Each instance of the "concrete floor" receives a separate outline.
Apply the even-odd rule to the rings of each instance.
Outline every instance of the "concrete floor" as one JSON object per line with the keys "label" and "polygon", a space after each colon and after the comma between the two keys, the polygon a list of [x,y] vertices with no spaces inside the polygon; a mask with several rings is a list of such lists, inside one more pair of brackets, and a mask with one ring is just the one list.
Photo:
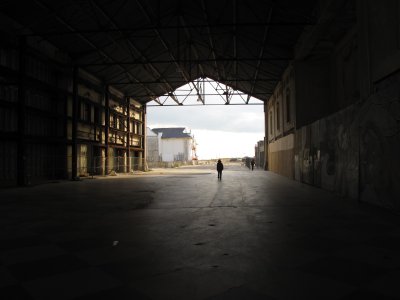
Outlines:
{"label": "concrete floor", "polygon": [[387,211],[335,197],[327,192],[289,180],[276,174],[259,170],[251,171],[241,166],[226,166],[222,180],[218,182],[216,172],[209,167],[151,172],[144,175],[88,179],[78,182],[60,182],[25,188],[0,190],[0,299],[249,299],[396,299],[400,297],[400,218]]}

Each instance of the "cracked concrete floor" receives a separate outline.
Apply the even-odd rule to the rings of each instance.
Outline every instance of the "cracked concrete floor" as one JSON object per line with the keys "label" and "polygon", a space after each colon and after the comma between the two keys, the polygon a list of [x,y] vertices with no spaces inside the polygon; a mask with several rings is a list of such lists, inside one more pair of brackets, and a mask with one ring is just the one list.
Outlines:
{"label": "cracked concrete floor", "polygon": [[151,172],[144,175],[87,179],[80,182],[63,182],[0,191],[0,299],[301,299],[397,299],[400,295],[400,229],[398,216],[384,210],[336,197],[328,192],[290,180],[275,174],[259,170],[251,171],[241,166],[226,166],[222,181],[218,181],[216,172],[208,167],[187,168],[165,172]]}

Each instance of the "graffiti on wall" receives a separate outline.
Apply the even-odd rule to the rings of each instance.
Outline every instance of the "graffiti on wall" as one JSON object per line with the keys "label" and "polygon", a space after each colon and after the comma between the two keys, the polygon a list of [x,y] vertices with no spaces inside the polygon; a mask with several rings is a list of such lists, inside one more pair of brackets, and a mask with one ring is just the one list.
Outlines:
{"label": "graffiti on wall", "polygon": [[358,199],[362,201],[398,210],[400,205],[400,83],[385,88],[385,90],[376,93],[363,103],[358,103],[327,117],[296,130],[295,160],[296,180],[324,188],[346,197]]}
{"label": "graffiti on wall", "polygon": [[[304,145],[304,148],[298,148],[295,150],[297,155],[302,158],[302,165],[298,167],[300,168],[300,181],[318,186],[328,190],[334,191],[343,196],[357,197],[358,185],[358,141],[354,123],[354,108],[350,108],[315,122],[307,126],[307,130],[303,129],[300,138],[306,140],[306,143],[299,143],[296,145]],[[308,137],[303,135],[308,133]]]}
{"label": "graffiti on wall", "polygon": [[400,197],[400,162],[399,158],[400,148],[400,96],[399,82],[394,82],[391,85],[371,96],[362,107],[359,114],[360,122],[360,200],[395,209],[400,209],[400,205],[399,201]]}

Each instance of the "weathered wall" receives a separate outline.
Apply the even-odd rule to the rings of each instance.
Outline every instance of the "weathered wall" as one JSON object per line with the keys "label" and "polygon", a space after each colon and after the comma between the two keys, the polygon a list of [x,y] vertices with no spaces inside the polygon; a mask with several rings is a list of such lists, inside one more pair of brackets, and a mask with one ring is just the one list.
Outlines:
{"label": "weathered wall", "polygon": [[295,81],[296,121],[297,128],[310,123],[332,112],[330,103],[331,101],[331,88],[330,84],[331,82],[329,68],[329,60],[327,56],[322,59],[316,59],[304,61],[297,61],[294,63]]}
{"label": "weathered wall", "polygon": [[[266,133],[268,137],[268,169],[272,171],[295,179],[299,181],[329,190],[340,195],[400,211],[400,65],[399,2],[394,0],[380,1],[357,1],[357,13],[351,9],[346,12],[358,16],[346,24],[348,28],[335,27],[338,23],[333,22],[329,25],[317,26],[306,41],[310,45],[308,53],[302,55],[293,63],[294,79],[294,88],[290,88],[290,93],[295,95],[295,128],[293,136],[293,147],[288,147],[286,135],[292,132],[277,132],[278,120],[286,118],[277,116],[277,107],[285,101],[279,90],[280,84],[266,106]],[[318,43],[323,40],[325,44],[322,48]],[[330,36],[332,43],[325,43]],[[318,32],[323,39],[318,40]],[[338,18],[344,16],[338,13]],[[285,112],[284,108],[278,111]]]}
{"label": "weathered wall", "polygon": [[269,161],[269,170],[280,174],[293,179],[294,177],[294,134],[290,134],[280,139],[270,143],[268,148],[269,154],[268,153]]}
{"label": "weathered wall", "polygon": [[400,161],[399,157],[400,151],[400,74],[398,73],[378,84],[374,87],[378,91],[369,98],[361,108],[359,113],[360,123],[360,197],[361,201],[369,202],[398,210],[400,209]]}
{"label": "weathered wall", "polygon": [[364,24],[363,31],[366,33],[368,42],[369,65],[372,83],[384,78],[389,74],[397,71],[400,67],[400,42],[399,25],[400,21],[399,16],[399,12],[400,6],[399,1],[393,0],[378,1],[368,0],[359,5],[366,7],[364,12],[367,16],[366,24]]}
{"label": "weathered wall", "polygon": [[282,81],[277,84],[273,94],[264,107],[266,136],[268,137],[268,141],[273,142],[273,141],[293,132],[295,125],[296,116],[295,107],[295,97],[296,89],[295,91],[294,72],[293,68],[290,64],[282,76]]}
{"label": "weathered wall", "polygon": [[357,26],[349,23],[347,32],[343,32],[338,28],[331,27],[332,32],[340,32],[340,39],[326,32],[324,33],[331,38],[331,46],[325,49],[324,55],[318,55],[319,59],[306,59],[295,64],[296,99],[296,123],[297,127],[295,135],[295,179],[302,182],[324,188],[340,195],[352,198],[358,198],[359,188],[359,107],[355,103],[360,100],[358,65]]}
{"label": "weathered wall", "polygon": [[359,56],[362,60],[359,66],[359,78],[361,85],[360,93],[363,104],[360,108],[358,116],[360,128],[360,167],[359,171],[360,187],[360,200],[390,208],[400,211],[400,161],[399,157],[400,149],[400,42],[399,26],[400,22],[399,13],[400,4],[397,0],[375,1],[358,1],[358,33],[360,46],[359,51]]}
{"label": "weathered wall", "polygon": [[295,180],[321,187],[347,197],[397,210],[400,209],[400,103],[400,73],[375,87],[378,91],[363,103],[358,103],[336,113],[297,130],[295,136],[295,149],[294,153],[295,173]]}
{"label": "weathered wall", "polygon": [[354,118],[356,114],[356,107],[352,106],[346,109],[308,125],[303,127],[296,131],[295,156],[295,179],[305,183],[311,184],[337,193],[343,196],[354,198],[358,198],[358,154],[359,150],[358,141],[358,131],[357,120]]}
{"label": "weathered wall", "polygon": [[357,118],[355,118],[357,114],[357,107],[353,105],[333,115],[319,121],[321,158],[320,164],[321,166],[320,177],[321,187],[323,188],[334,191],[343,196],[354,198],[358,198],[358,177],[359,155],[359,134]]}

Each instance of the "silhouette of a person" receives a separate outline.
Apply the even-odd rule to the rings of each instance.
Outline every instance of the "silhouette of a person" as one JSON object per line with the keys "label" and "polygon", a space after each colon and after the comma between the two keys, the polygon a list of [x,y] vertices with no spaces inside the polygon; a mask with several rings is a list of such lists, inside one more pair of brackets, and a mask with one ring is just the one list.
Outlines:
{"label": "silhouette of a person", "polygon": [[217,165],[218,179],[221,180],[222,178],[222,172],[224,167],[223,164],[220,159],[219,159],[217,163]]}
{"label": "silhouette of a person", "polygon": [[251,169],[254,170],[255,162],[255,161],[253,158],[251,161]]}

